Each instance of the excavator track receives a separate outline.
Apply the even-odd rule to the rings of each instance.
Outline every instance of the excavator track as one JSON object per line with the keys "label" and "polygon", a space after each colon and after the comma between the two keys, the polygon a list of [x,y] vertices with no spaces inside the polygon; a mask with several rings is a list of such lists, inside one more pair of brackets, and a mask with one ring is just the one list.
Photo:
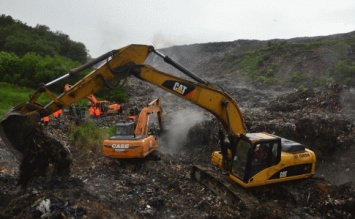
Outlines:
{"label": "excavator track", "polygon": [[[326,181],[322,178],[313,177],[309,179],[299,180],[282,184],[276,184],[250,189],[246,189],[240,186],[229,178],[228,174],[224,174],[218,169],[212,166],[208,166],[194,165],[192,169],[192,178],[206,187],[220,197],[224,199],[229,211],[239,211],[240,215],[240,218],[272,218],[276,215],[284,217],[289,217],[293,215],[298,215],[302,214],[305,218],[312,218],[311,214],[303,210],[298,210],[305,208],[310,205],[315,194],[309,188],[325,187]],[[290,202],[299,207],[292,210],[284,211],[284,204]]]}
{"label": "excavator track", "polygon": [[200,165],[194,165],[192,169],[192,177],[198,182],[205,186],[217,195],[226,200],[231,207],[235,210],[237,209],[249,212],[252,212],[253,208],[259,203],[258,199],[255,197],[245,189],[241,187],[231,180],[228,176],[228,174],[224,174],[217,170],[212,167],[204,167]]}

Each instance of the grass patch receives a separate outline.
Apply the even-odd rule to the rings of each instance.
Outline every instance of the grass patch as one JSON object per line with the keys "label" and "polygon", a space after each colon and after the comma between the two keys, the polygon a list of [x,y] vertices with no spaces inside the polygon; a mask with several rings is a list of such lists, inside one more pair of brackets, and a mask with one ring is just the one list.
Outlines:
{"label": "grass patch", "polygon": [[[0,82],[0,94],[1,98],[0,111],[0,120],[4,117],[7,112],[13,107],[26,102],[29,100],[30,96],[31,95],[35,93],[35,90],[29,88],[16,85],[3,82]],[[38,98],[37,103],[38,103],[44,106],[51,102],[51,99],[49,98],[44,94],[43,94]],[[86,107],[89,100],[85,98],[75,103],[76,105]],[[57,93],[53,95],[57,96]]]}
{"label": "grass patch", "polygon": [[354,86],[355,82],[355,80],[353,79],[355,75],[355,62],[349,59],[343,59],[345,60],[340,60],[334,67],[330,68],[330,73],[340,79],[337,79],[346,82],[344,83],[350,86]]}
{"label": "grass patch", "polygon": [[[35,90],[24,87],[2,82],[0,82],[0,94],[1,98],[0,111],[0,119],[2,119],[5,114],[13,107],[23,103],[29,100],[29,96],[35,92]],[[47,104],[50,100],[49,98],[44,95],[43,95],[38,99],[38,103],[43,104],[41,105]]]}
{"label": "grass patch", "polygon": [[326,84],[331,84],[337,82],[331,77],[320,77],[319,79],[313,82],[313,86],[322,86]]}
{"label": "grass patch", "polygon": [[292,73],[291,77],[288,82],[289,85],[299,85],[308,80],[307,77],[307,73],[301,72],[302,71],[297,71],[293,73]]}
{"label": "grass patch", "polygon": [[274,84],[279,80],[275,76],[278,71],[277,66],[273,63],[272,56],[269,55],[271,51],[280,49],[288,44],[271,44],[267,46],[255,51],[246,52],[241,61],[239,66],[240,70],[244,71],[249,79],[260,82],[266,85],[270,85]]}
{"label": "grass patch", "polygon": [[103,140],[107,138],[110,134],[110,129],[102,129],[97,127],[92,121],[88,120],[78,126],[72,125],[69,127],[69,131],[68,135],[69,139],[73,142],[73,144],[78,150],[82,152],[82,154],[95,153],[100,153],[101,151],[102,144]]}

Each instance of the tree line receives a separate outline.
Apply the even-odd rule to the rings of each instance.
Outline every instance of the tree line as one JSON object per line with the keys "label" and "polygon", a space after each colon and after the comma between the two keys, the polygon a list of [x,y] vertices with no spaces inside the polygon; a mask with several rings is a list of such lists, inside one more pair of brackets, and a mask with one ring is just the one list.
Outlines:
{"label": "tree line", "polygon": [[[88,53],[84,44],[79,42],[72,41],[69,36],[60,32],[52,32],[47,26],[39,25],[33,28],[21,22],[3,14],[0,18],[0,81],[36,89],[41,82],[48,82],[62,75],[72,68],[86,62],[88,57]],[[54,87],[55,90],[62,91],[64,87]]]}
{"label": "tree line", "polygon": [[[38,25],[35,27],[31,27],[24,23],[9,16],[2,14],[0,17],[0,81],[21,86],[37,89],[39,84],[48,82],[63,75],[73,68],[85,63],[90,57],[84,43],[72,41],[69,36],[61,32],[52,32],[49,27],[42,25]],[[127,99],[127,96],[120,91],[109,92],[108,98],[121,98]],[[59,83],[52,86],[51,90],[59,93],[63,92],[63,83],[69,83],[68,82]],[[71,79],[73,83],[85,73]],[[105,93],[101,92],[105,97]]]}

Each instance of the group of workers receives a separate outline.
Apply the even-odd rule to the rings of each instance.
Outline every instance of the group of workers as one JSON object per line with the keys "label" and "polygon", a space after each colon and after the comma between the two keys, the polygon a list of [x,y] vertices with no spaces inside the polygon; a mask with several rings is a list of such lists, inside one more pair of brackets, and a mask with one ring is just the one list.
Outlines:
{"label": "group of workers", "polygon": [[[56,120],[60,117],[63,112],[62,109],[60,109],[55,112],[53,114],[54,119],[56,119]],[[46,115],[48,116],[43,117],[43,121],[44,125],[45,125],[47,126],[50,120],[50,115]]]}
{"label": "group of workers", "polygon": [[[99,108],[90,107],[89,109],[89,113],[90,117],[95,117],[93,116],[99,117],[101,114],[101,112]],[[60,117],[63,112],[62,108],[61,110],[60,108],[59,110],[53,113],[53,118],[57,120]],[[46,125],[47,126],[50,120],[50,115],[43,117],[43,121],[44,125]]]}
{"label": "group of workers", "polygon": [[93,116],[99,117],[101,114],[101,112],[100,108],[97,107],[95,108],[91,106],[90,105],[89,112],[90,117],[95,117]]}
{"label": "group of workers", "polygon": [[[99,117],[103,114],[102,113],[99,107],[94,107],[90,106],[89,109],[89,113],[90,117]],[[130,120],[131,120],[135,121],[138,113],[138,109],[136,108],[130,110],[130,114],[128,118]],[[60,117],[64,110],[60,109],[53,113],[53,117],[56,121]],[[43,117],[43,122],[45,126],[47,126],[50,120],[50,115]],[[71,110],[73,109],[71,108],[70,108]]]}

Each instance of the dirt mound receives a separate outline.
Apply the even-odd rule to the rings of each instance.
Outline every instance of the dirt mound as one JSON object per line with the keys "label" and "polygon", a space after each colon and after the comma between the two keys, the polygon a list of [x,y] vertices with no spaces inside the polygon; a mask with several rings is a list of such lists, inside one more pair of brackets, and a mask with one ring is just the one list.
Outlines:
{"label": "dirt mound", "polygon": [[273,101],[264,109],[259,109],[255,111],[248,111],[246,115],[247,117],[247,125],[250,131],[265,131],[288,138],[293,139],[306,145],[317,152],[318,159],[322,159],[332,155],[336,149],[348,151],[355,145],[354,136],[355,128],[353,119],[349,119],[348,115],[343,112],[347,110],[343,106],[342,97],[347,88],[344,88],[336,84],[330,84],[318,90],[309,89],[304,91],[298,91],[280,96]]}
{"label": "dirt mound", "polygon": [[37,131],[33,137],[32,145],[29,146],[29,149],[26,154],[25,154],[20,166],[19,184],[24,188],[26,187],[29,181],[36,177],[50,175],[48,176],[65,175],[69,175],[70,169],[71,159],[69,150],[64,147],[60,142],[41,131]]}

